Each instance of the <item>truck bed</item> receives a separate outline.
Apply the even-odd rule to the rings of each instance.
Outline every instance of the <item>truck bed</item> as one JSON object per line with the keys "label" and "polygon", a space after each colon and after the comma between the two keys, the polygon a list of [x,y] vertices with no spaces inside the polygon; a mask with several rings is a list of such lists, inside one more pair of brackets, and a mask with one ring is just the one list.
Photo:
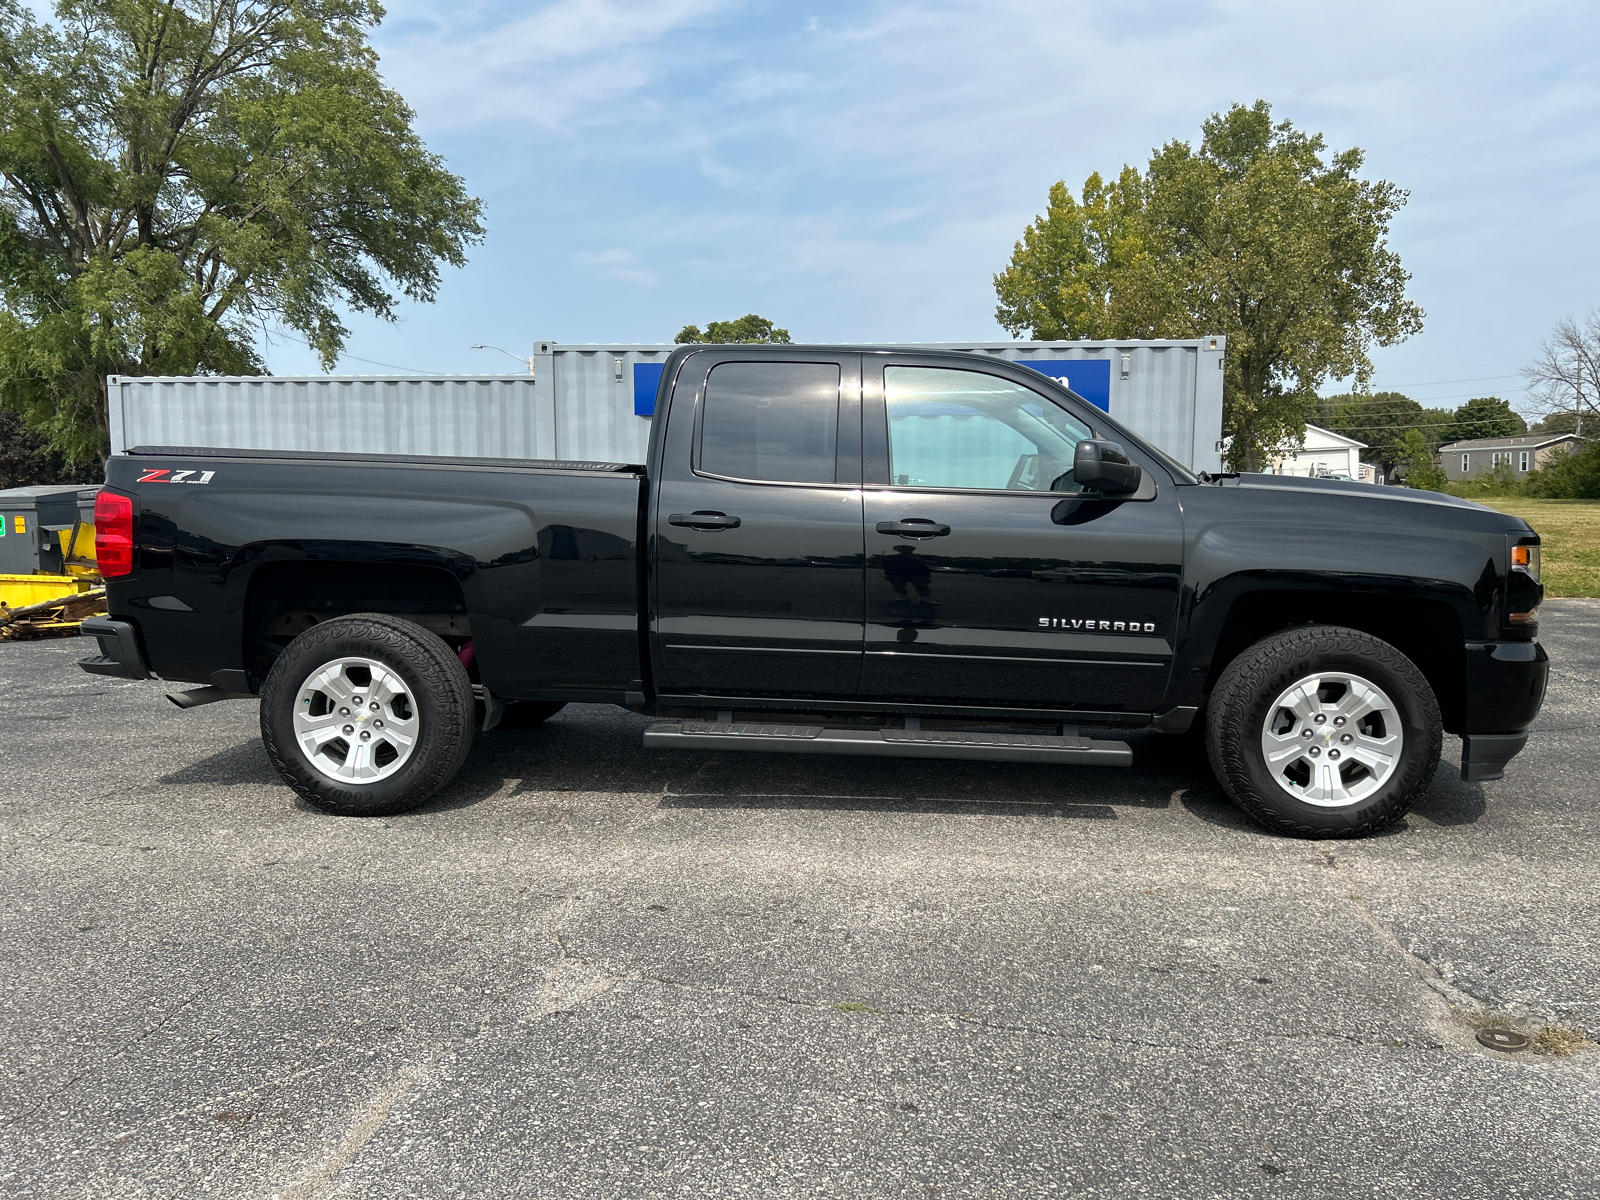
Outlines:
{"label": "truck bed", "polygon": [[119,588],[151,665],[162,677],[252,691],[270,667],[274,648],[326,615],[375,610],[414,617],[452,641],[473,640],[476,671],[497,696],[621,703],[639,672],[639,524],[643,468],[626,464],[287,451],[141,447],[108,463],[108,485],[137,495],[142,508],[140,569]]}

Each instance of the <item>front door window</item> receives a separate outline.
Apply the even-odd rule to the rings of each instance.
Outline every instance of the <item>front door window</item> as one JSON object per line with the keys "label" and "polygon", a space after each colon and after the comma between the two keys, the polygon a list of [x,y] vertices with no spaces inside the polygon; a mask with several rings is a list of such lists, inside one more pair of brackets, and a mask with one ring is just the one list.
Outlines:
{"label": "front door window", "polygon": [[890,476],[893,486],[1039,492],[1079,490],[1070,477],[1076,443],[1091,436],[1089,429],[1030,389],[992,375],[955,369],[893,366],[884,369],[884,391],[889,427]]}

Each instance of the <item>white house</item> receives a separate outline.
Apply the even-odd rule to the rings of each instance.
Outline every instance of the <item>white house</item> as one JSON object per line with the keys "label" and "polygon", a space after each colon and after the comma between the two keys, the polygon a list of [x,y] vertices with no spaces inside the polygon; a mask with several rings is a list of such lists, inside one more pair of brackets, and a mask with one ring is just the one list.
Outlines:
{"label": "white house", "polygon": [[1275,458],[1268,468],[1268,473],[1313,477],[1347,477],[1352,480],[1374,482],[1373,468],[1360,462],[1360,451],[1367,448],[1367,444],[1308,423],[1301,447]]}

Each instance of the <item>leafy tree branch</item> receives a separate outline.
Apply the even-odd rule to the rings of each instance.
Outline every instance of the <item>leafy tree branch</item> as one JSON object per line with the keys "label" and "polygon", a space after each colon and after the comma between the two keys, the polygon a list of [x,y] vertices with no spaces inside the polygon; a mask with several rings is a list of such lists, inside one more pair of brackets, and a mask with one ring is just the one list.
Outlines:
{"label": "leafy tree branch", "polygon": [[59,0],[53,25],[38,21],[16,0],[0,0],[0,399],[73,461],[92,460],[107,449],[104,377],[113,374],[245,373],[263,370],[253,337],[268,322],[297,331],[331,366],[349,334],[340,317],[346,309],[393,320],[399,295],[425,302],[437,295],[441,264],[459,265],[482,234],[481,205],[412,130],[413,113],[381,78],[366,34],[384,15],[376,0]]}
{"label": "leafy tree branch", "polygon": [[1224,333],[1229,338],[1223,408],[1234,468],[1258,470],[1274,451],[1299,442],[1322,381],[1353,376],[1361,388],[1371,376],[1370,346],[1395,343],[1420,330],[1423,312],[1404,295],[1409,277],[1386,242],[1390,221],[1406,201],[1406,192],[1389,182],[1363,180],[1359,148],[1329,154],[1322,138],[1272,120],[1270,106],[1262,101],[1207,118],[1199,148],[1174,140],[1154,153],[1143,173],[1126,165],[1113,183],[1093,173],[1076,200],[1062,182],[1051,187],[1046,213],[1025,230],[1006,269],[995,276],[998,322],[1014,334],[1041,339],[1191,338]]}
{"label": "leafy tree branch", "polygon": [[775,327],[772,321],[752,313],[737,319],[710,322],[703,333],[697,325],[686,325],[674,338],[676,344],[746,344],[765,343],[788,344],[792,341],[788,330]]}

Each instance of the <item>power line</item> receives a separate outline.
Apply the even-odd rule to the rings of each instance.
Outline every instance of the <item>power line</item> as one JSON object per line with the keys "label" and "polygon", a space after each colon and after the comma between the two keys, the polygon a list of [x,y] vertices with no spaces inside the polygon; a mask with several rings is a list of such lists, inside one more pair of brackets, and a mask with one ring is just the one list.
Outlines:
{"label": "power line", "polygon": [[[441,372],[432,371],[373,360],[360,356],[341,351],[339,358],[343,359],[347,358],[357,361],[421,375],[441,374]],[[295,334],[280,329],[266,333],[268,337],[275,336],[286,337],[310,348],[315,349],[311,344]]]}
{"label": "power line", "polygon": [[[1480,393],[1461,393],[1453,395],[1422,397],[1405,397],[1425,406],[1438,404],[1445,401],[1463,399],[1502,399],[1508,396],[1513,396],[1528,392],[1529,387],[1514,389],[1503,389],[1503,396],[1485,396]],[[1368,399],[1375,399],[1383,393],[1341,393],[1331,396],[1317,397],[1324,400],[1332,400],[1347,396]]]}
{"label": "power line", "polygon": [[[1354,437],[1358,434],[1377,434],[1383,430],[1396,429],[1449,429],[1457,423],[1453,421],[1428,421],[1424,422],[1407,422],[1401,426],[1348,426],[1342,432],[1343,437]],[[1506,434],[1506,437],[1538,437],[1531,429],[1525,434]],[[1324,426],[1316,426],[1320,429],[1325,429],[1332,434],[1339,434],[1340,430]],[[1314,427],[1317,422],[1311,421]],[[1549,437],[1558,437],[1553,434]]]}
{"label": "power line", "polygon": [[[1395,429],[1409,429],[1446,428],[1454,426],[1457,422],[1453,421],[1443,422],[1428,422],[1406,423],[1390,425],[1349,425],[1349,430],[1376,431]],[[1319,426],[1323,428],[1331,428],[1328,426]],[[1330,430],[1337,433],[1339,430]],[[1317,424],[1313,420],[1312,424]]]}
{"label": "power line", "polygon": [[1403,382],[1394,384],[1395,387],[1426,387],[1468,382],[1480,382],[1522,377],[1520,372],[1514,374],[1483,377],[1474,377],[1439,381],[1419,382]]}

